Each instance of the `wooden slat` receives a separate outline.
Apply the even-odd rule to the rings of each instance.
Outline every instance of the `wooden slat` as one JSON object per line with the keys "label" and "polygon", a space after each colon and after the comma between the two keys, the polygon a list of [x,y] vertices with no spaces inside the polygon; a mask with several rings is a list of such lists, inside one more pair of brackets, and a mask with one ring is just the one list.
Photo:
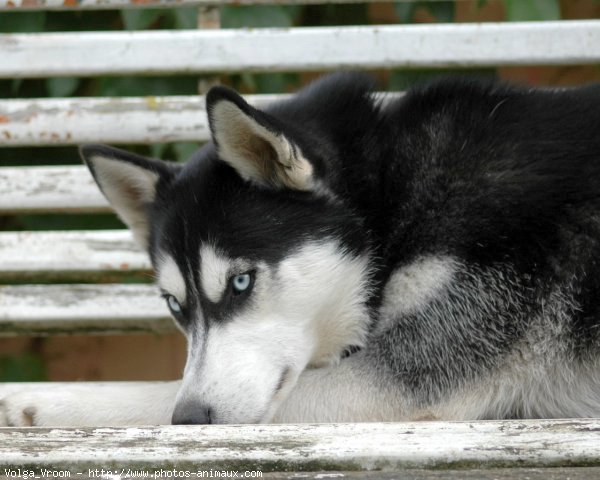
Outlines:
{"label": "wooden slat", "polygon": [[63,279],[67,278],[92,279],[104,278],[121,274],[141,274],[150,275],[151,266],[147,255],[134,244],[130,232],[125,230],[107,231],[26,232],[0,232],[0,281],[32,279]]}
{"label": "wooden slat", "polygon": [[112,475],[127,475],[127,468],[151,471],[162,469],[196,472],[203,469],[226,470],[292,471],[351,471],[370,470],[399,471],[412,468],[434,470],[517,467],[600,467],[600,422],[596,420],[543,420],[534,421],[442,422],[297,425],[229,425],[62,429],[56,428],[0,429],[0,465],[4,468],[58,468],[70,471],[74,477],[95,468],[113,470]]}
{"label": "wooden slat", "polygon": [[0,168],[0,213],[9,214],[60,212],[72,213],[95,212],[105,212],[110,210],[107,202],[100,192],[87,168],[83,166],[62,167],[10,167]]}
{"label": "wooden slat", "polygon": [[11,78],[58,76],[87,76],[91,75],[188,73],[316,70],[358,68],[440,67],[476,67],[496,65],[539,65],[595,63],[600,61],[600,20],[577,21],[389,26],[378,26],[196,31],[105,32],[71,33],[9,34],[0,36],[0,77]]}
{"label": "wooden slat", "polygon": [[404,479],[417,480],[514,480],[518,479],[527,480],[587,480],[600,478],[600,467],[594,468],[579,467],[534,469],[517,467],[517,468],[492,469],[488,470],[479,469],[461,470],[423,470],[409,469],[398,472],[363,471],[357,472],[337,472],[325,473],[321,472],[283,473],[267,473],[262,477],[269,480],[400,480]]}
{"label": "wooden slat", "polygon": [[[83,143],[145,144],[182,141],[203,142],[209,140],[210,135],[203,96],[165,96],[155,97],[93,98],[8,100],[0,100],[0,147],[62,145],[75,145]],[[261,109],[271,103],[289,98],[286,94],[245,95],[246,101]],[[401,92],[377,93],[384,102],[400,96]]]}
{"label": "wooden slat", "polygon": [[[59,99],[0,100],[0,146],[49,145],[62,145],[77,144],[89,142],[117,143],[155,143],[177,141],[205,141],[209,139],[209,130],[203,96],[169,96],[161,97],[89,98]],[[258,107],[263,107],[268,104],[288,97],[287,95],[256,95],[245,97],[249,102]]]}
{"label": "wooden slat", "polygon": [[34,285],[0,286],[0,335],[6,336],[19,335],[80,334],[143,332],[171,332],[175,328],[164,302],[160,297],[157,288],[151,285],[121,284],[109,284],[107,285]]}
{"label": "wooden slat", "polygon": [[[600,467],[595,468],[577,467],[536,469],[517,467],[519,468],[490,469],[486,470],[479,469],[465,470],[425,470],[407,469],[400,472],[364,471],[350,472],[346,471],[314,472],[268,472],[257,478],[268,480],[401,480],[405,479],[416,480],[551,480],[588,480],[600,478]],[[118,476],[119,480],[127,480],[138,479],[136,475],[128,476]],[[5,476],[0,471],[0,480],[14,480],[14,477]],[[204,478],[210,478],[210,469]],[[148,478],[152,478],[152,472],[148,471]],[[41,479],[41,470],[37,476]],[[86,478],[82,474],[81,478]]]}
{"label": "wooden slat", "polygon": [[[119,9],[150,8],[170,8],[188,6],[243,5],[300,4],[358,3],[369,3],[381,0],[142,0],[80,0],[76,1],[70,0],[0,0],[0,10],[17,11],[26,10],[96,10]],[[403,2],[409,2],[414,0],[393,0]],[[445,0],[424,0],[432,2]]]}

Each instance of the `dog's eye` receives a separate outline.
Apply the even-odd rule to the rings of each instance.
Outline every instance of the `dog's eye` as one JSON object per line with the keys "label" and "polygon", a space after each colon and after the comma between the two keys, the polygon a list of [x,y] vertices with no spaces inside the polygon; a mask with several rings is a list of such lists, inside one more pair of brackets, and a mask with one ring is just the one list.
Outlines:
{"label": "dog's eye", "polygon": [[234,294],[240,294],[249,290],[252,286],[252,282],[253,278],[251,273],[244,273],[244,274],[233,276],[231,280],[232,287]]}
{"label": "dog's eye", "polygon": [[171,311],[174,315],[178,315],[182,313],[182,308],[180,304],[176,298],[172,295],[166,295],[165,298],[168,306]]}

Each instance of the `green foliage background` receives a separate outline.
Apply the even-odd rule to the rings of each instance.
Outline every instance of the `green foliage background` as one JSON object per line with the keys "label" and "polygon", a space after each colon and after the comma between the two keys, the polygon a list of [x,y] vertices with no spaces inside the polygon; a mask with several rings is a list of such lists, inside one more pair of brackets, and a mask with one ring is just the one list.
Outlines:
{"label": "green foliage background", "polygon": [[[192,7],[172,9],[141,9],[117,11],[27,12],[0,12],[0,33],[29,32],[167,29],[196,29],[198,9]],[[60,78],[0,80],[0,98],[25,98],[87,96],[128,96],[189,95],[198,94],[198,76],[155,77]],[[362,4],[337,5],[286,6],[282,5],[256,6],[228,6],[220,8],[221,28],[356,25],[369,24],[368,7]],[[80,216],[76,215],[28,216],[0,217],[0,230],[106,229],[122,226],[113,215]],[[25,165],[78,164],[79,160],[75,147],[45,147],[41,148],[0,148],[0,166]],[[301,85],[301,76],[291,73],[273,73],[269,74],[244,74],[218,77],[221,82],[232,86],[245,93],[276,93],[292,91]],[[34,341],[36,348],[22,355],[12,357],[0,355],[0,381],[22,381],[43,380],[45,376],[44,366],[39,354],[39,339]],[[504,4],[507,20],[557,20],[561,16],[559,0],[478,0],[480,7],[491,1],[500,1]],[[455,17],[455,1],[405,1],[393,4],[398,23],[412,23],[418,10],[426,9],[438,22],[452,22]],[[139,153],[182,161],[199,145],[191,143],[132,145],[126,147]],[[431,70],[393,71],[387,78],[387,89],[402,90],[419,81],[451,71]],[[481,75],[495,75],[494,69],[476,72]]]}

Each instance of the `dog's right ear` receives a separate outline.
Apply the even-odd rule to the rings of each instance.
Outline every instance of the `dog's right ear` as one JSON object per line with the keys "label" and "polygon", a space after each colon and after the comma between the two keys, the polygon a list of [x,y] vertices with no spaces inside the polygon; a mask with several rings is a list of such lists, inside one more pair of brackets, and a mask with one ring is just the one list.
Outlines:
{"label": "dog's right ear", "polygon": [[149,208],[156,198],[157,190],[162,183],[170,182],[174,175],[174,169],[167,163],[159,160],[146,158],[118,149],[102,145],[85,145],[80,148],[80,155],[88,167],[100,189],[123,222],[130,228],[138,244],[146,250],[148,246],[150,225],[149,220]]}
{"label": "dog's right ear", "polygon": [[251,106],[236,92],[226,87],[218,86],[212,88],[207,95],[206,100],[210,130],[220,158],[230,165],[245,179],[267,188],[286,188],[307,191],[313,188],[314,168],[303,154],[299,145],[286,131],[280,121],[268,114]]}

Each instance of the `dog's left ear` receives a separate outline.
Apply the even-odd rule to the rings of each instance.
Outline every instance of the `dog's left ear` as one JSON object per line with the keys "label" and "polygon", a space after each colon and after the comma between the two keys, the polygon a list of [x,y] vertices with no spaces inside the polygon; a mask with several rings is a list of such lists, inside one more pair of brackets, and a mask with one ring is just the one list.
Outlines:
{"label": "dog's left ear", "polygon": [[98,186],[117,214],[130,229],[135,239],[140,246],[146,249],[149,243],[150,231],[149,211],[156,198],[160,188],[170,182],[174,176],[176,168],[167,163],[160,160],[147,158],[105,145],[85,145],[80,148],[80,155],[89,168]]}
{"label": "dog's left ear", "polygon": [[225,87],[214,87],[208,92],[206,102],[211,132],[219,154],[220,158],[235,168],[242,177],[263,186],[274,188],[288,188],[298,190],[311,190],[313,185],[313,166],[303,155],[297,143],[287,134],[279,121],[266,113],[252,107],[237,93]]}

